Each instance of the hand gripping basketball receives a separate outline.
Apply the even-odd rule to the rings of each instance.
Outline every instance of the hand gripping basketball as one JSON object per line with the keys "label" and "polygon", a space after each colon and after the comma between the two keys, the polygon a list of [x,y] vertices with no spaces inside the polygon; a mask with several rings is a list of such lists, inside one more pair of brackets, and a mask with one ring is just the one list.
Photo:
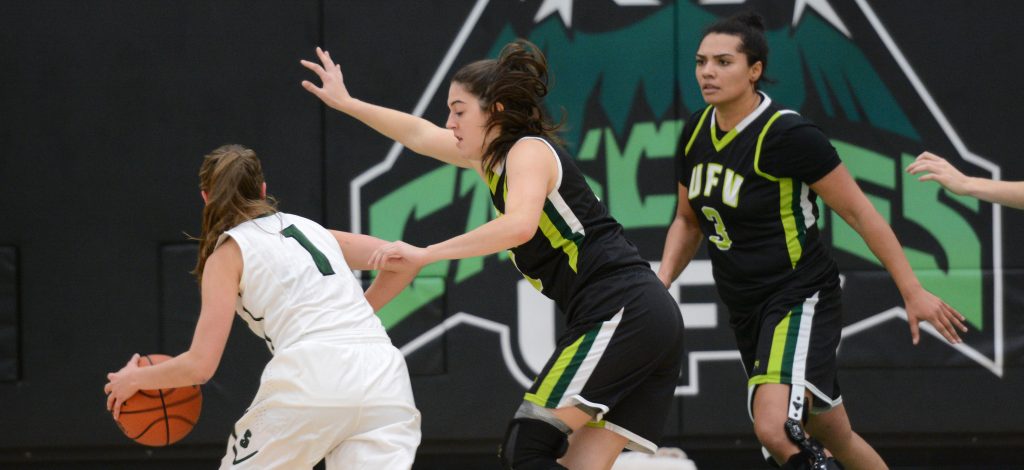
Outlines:
{"label": "hand gripping basketball", "polygon": [[[153,390],[140,390],[120,403],[111,404],[108,397],[108,408],[115,412],[115,422],[125,435],[141,444],[149,446],[167,446],[184,438],[193,428],[198,420],[202,404],[202,394],[199,385]],[[170,356],[159,354],[140,356],[135,355],[129,366],[144,367],[152,365],[168,360]]]}

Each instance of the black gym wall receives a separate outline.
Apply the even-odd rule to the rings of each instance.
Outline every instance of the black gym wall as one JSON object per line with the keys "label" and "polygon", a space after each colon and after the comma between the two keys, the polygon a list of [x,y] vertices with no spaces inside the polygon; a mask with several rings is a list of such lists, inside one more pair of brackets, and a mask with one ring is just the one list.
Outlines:
{"label": "black gym wall", "polygon": [[[890,449],[1024,445],[1024,413],[1014,404],[1024,387],[1024,251],[1013,242],[1024,229],[1024,213],[964,200],[902,175],[907,159],[926,149],[942,153],[972,175],[1024,181],[1012,131],[1022,101],[1016,78],[1021,70],[1017,26],[1008,20],[1023,12],[1019,2],[924,1],[880,2],[830,1],[831,10],[806,5],[793,21],[799,2],[766,0],[720,5],[666,0],[655,6],[626,6],[612,0],[576,1],[568,12],[545,1],[434,0],[430,1],[6,2],[0,9],[0,425],[0,466],[44,460],[107,458],[161,460],[182,458],[181,448],[214,459],[252,396],[268,351],[238,323],[218,373],[204,388],[204,413],[194,432],[175,448],[148,453],[122,436],[103,407],[105,376],[136,352],[178,354],[188,347],[198,310],[198,289],[189,276],[196,250],[185,234],[199,234],[201,208],[196,175],[202,155],[225,142],[243,143],[261,154],[270,188],[283,208],[335,227],[426,245],[460,233],[494,216],[474,176],[402,150],[389,159],[393,143],[322,105],[298,85],[314,76],[297,63],[322,44],[342,66],[350,92],[366,101],[413,112],[443,126],[449,76],[461,65],[492,55],[512,37],[528,37],[547,51],[554,77],[549,111],[568,113],[566,144],[646,258],[657,263],[675,202],[672,158],[678,156],[680,123],[700,107],[691,65],[702,27],[743,8],[754,8],[767,18],[772,51],[767,73],[778,81],[764,88],[773,98],[811,118],[829,135],[864,190],[896,230],[926,287],[954,302],[972,321],[964,346],[955,350],[927,333],[914,348],[891,280],[833,213],[824,212],[822,228],[844,272],[847,330],[839,353],[844,396],[856,430]],[[551,307],[517,287],[520,278],[505,256],[434,265],[382,315],[396,345],[405,348],[423,418],[423,455],[490,454],[561,321]],[[688,321],[688,362],[663,443],[692,451],[734,449],[755,453],[745,406],[745,376],[736,358],[727,315],[709,281],[704,250],[675,287]],[[414,340],[442,329],[439,338],[421,345]]]}

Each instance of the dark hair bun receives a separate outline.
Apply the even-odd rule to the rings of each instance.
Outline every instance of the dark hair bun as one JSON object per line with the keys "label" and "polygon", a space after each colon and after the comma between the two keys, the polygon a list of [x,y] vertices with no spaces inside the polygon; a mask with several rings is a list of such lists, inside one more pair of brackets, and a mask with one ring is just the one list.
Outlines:
{"label": "dark hair bun", "polygon": [[522,39],[518,39],[504,46],[497,60],[499,68],[510,71],[523,72],[545,81],[547,77],[547,64],[546,59],[541,51],[533,44],[528,41]]}
{"label": "dark hair bun", "polygon": [[539,99],[547,95],[547,87],[548,75],[546,58],[536,45],[524,39],[518,39],[504,46],[498,57],[497,64],[501,74],[511,80],[496,80],[489,89],[488,98],[494,98],[493,94],[500,88],[511,86],[515,88],[524,87],[529,87],[534,95]]}
{"label": "dark hair bun", "polygon": [[733,16],[733,19],[748,26],[749,27],[755,30],[763,33],[765,30],[765,26],[763,17],[757,13],[751,11],[739,13]]}

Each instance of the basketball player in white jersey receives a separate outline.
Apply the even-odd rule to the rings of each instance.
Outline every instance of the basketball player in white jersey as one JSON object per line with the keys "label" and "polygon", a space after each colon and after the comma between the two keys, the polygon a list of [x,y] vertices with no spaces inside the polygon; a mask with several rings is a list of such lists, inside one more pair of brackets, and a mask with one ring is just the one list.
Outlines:
{"label": "basketball player in white jersey", "polygon": [[260,387],[250,407],[234,427],[220,469],[309,469],[323,459],[328,469],[410,469],[420,440],[420,415],[414,404],[409,376],[402,354],[392,345],[375,311],[400,292],[418,272],[418,266],[405,265],[382,270],[365,293],[350,269],[369,269],[367,262],[372,251],[386,242],[372,237],[328,230],[304,217],[278,212],[272,199],[267,198],[260,162],[253,150],[237,145],[224,145],[206,156],[200,170],[200,184],[205,205],[197,266],[194,272],[201,285],[202,305],[191,348],[176,357],[154,366],[138,368],[138,353],[119,372],[108,374],[107,406],[117,417],[122,403],[140,389],[170,388],[205,383],[217,369],[236,311],[274,354],[263,372]]}

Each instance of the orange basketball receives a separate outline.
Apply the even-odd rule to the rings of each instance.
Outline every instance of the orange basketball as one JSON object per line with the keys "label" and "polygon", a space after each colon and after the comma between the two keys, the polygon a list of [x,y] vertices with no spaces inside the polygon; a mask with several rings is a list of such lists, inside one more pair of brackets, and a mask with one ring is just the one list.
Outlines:
{"label": "orange basketball", "polygon": [[[192,429],[198,420],[202,404],[202,394],[198,384],[184,387],[152,390],[140,390],[124,402],[116,423],[125,435],[143,445],[160,447],[170,445],[184,438]],[[169,360],[170,356],[159,354],[152,354],[139,357],[138,366],[143,367]]]}

